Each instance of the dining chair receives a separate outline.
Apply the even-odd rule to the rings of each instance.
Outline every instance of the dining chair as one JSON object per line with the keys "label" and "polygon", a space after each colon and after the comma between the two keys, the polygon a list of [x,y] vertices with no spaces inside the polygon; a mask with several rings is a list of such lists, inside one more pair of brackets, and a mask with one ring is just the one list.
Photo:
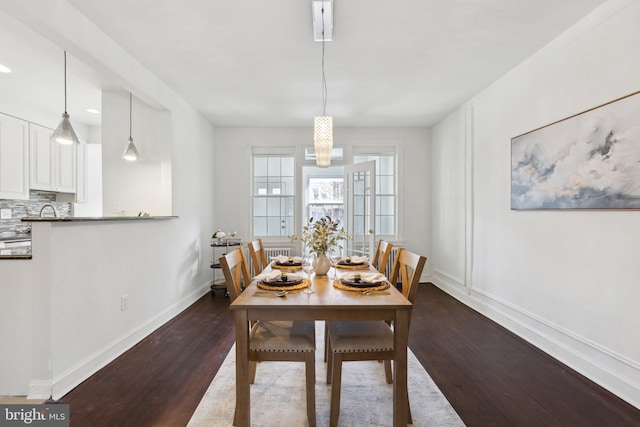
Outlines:
{"label": "dining chair", "polygon": [[250,255],[254,273],[256,275],[258,274],[266,268],[268,264],[264,247],[261,239],[257,239],[248,243],[248,247]]}
{"label": "dining chair", "polygon": [[[327,366],[327,383],[331,385],[330,422],[331,427],[337,426],[340,408],[340,402],[342,367],[342,363],[348,361],[385,360],[385,374],[387,383],[393,383],[390,367],[390,361],[395,359],[393,327],[384,321],[331,321],[326,323],[328,328],[328,339],[325,344],[328,348],[329,356]],[[426,257],[415,254],[401,247],[398,251],[392,270],[391,285],[396,286],[398,278],[402,278],[402,293],[410,302],[414,301],[422,271],[426,262]],[[412,424],[411,410],[407,401],[409,423]]]}
{"label": "dining chair", "polygon": [[393,244],[386,241],[380,239],[377,244],[374,254],[372,265],[375,268],[382,274],[385,274],[386,269],[389,257],[390,256]]}
{"label": "dining chair", "polygon": [[[300,361],[305,363],[306,400],[308,421],[311,427],[316,426],[315,383],[315,326],[314,321],[258,321],[246,327],[250,328],[249,339],[250,382],[253,385],[256,375],[256,362],[269,361]],[[247,286],[252,282],[243,248],[238,248],[220,257],[219,261],[224,274],[229,295],[232,302],[240,295],[242,281]],[[234,413],[234,422],[235,426],[237,413]]]}
{"label": "dining chair", "polygon": [[[391,251],[393,247],[393,244],[386,241],[380,239],[377,244],[374,253],[373,259],[371,265],[382,274],[385,274],[386,269]],[[327,363],[329,355],[328,350],[328,346],[325,345],[324,354],[324,362]],[[391,376],[390,371],[391,371],[390,362],[387,361],[385,365],[387,375]],[[325,344],[328,339],[327,332],[328,334],[328,329],[325,321],[325,334],[324,338]]]}

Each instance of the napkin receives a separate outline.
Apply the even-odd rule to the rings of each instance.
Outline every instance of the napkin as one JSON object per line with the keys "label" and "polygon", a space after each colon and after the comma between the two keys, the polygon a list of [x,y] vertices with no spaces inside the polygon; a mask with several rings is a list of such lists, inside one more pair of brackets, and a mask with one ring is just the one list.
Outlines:
{"label": "napkin", "polygon": [[[288,262],[290,257],[283,255],[279,255],[277,256],[271,257],[271,260],[276,261],[282,264]],[[302,261],[302,257],[296,256],[292,258],[292,259],[294,263],[301,263]]]}
{"label": "napkin", "polygon": [[274,270],[269,272],[265,273],[258,274],[255,278],[256,280],[265,282],[272,281],[278,279],[281,275],[281,271],[279,270]]}
{"label": "napkin", "polygon": [[[368,261],[368,258],[364,256],[352,256],[350,257],[349,257],[352,264],[365,263]],[[342,261],[346,261],[348,257],[344,257],[340,260]]]}
{"label": "napkin", "polygon": [[[360,280],[366,283],[371,283],[373,284],[387,281],[386,276],[380,273],[374,272],[368,273],[360,273]],[[354,280],[354,275],[358,273],[346,273],[341,276],[342,279],[350,280]]]}

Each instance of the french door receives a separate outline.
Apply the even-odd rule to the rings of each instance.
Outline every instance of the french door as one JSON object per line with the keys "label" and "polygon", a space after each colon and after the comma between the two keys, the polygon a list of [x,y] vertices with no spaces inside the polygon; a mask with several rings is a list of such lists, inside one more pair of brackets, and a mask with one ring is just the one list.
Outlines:
{"label": "french door", "polygon": [[352,240],[348,241],[346,247],[346,255],[368,256],[371,260],[373,254],[375,239],[375,197],[376,193],[375,184],[375,161],[369,161],[345,166],[344,176],[345,188],[345,230],[352,236]]}

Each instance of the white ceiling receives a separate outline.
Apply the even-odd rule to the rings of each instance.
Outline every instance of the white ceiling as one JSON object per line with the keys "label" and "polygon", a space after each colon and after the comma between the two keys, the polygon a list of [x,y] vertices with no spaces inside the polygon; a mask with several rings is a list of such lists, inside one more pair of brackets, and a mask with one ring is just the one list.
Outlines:
{"label": "white ceiling", "polygon": [[[334,41],[326,43],[326,73],[328,89],[327,115],[333,115],[335,127],[376,126],[430,126],[548,43],[605,1],[598,0],[403,0],[382,2],[377,0],[334,0]],[[310,0],[253,1],[206,0],[68,0],[72,5],[218,126],[311,126],[313,116],[322,114],[321,43],[313,41]],[[55,84],[59,86],[59,70],[54,70]]]}

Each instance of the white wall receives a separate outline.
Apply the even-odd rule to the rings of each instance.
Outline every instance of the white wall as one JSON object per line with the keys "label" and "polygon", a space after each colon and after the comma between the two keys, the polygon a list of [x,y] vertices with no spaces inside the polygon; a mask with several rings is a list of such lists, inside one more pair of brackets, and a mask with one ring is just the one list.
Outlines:
{"label": "white wall", "polygon": [[636,305],[640,299],[640,265],[637,261],[637,243],[640,239],[638,211],[510,211],[510,141],[512,137],[636,91],[640,89],[640,59],[636,44],[640,37],[640,0],[612,0],[474,98],[435,127],[433,132],[434,174],[434,280],[436,284],[636,406],[640,408],[640,315]]}
{"label": "white wall", "polygon": [[134,162],[122,160],[121,156],[128,142],[129,130],[129,93],[104,91],[102,97],[103,184],[103,215],[108,216],[119,214],[134,216],[142,211],[155,215],[171,215],[171,153],[169,149],[171,142],[171,113],[156,109],[137,98],[134,93],[132,104],[132,137],[139,154],[138,160]]}
{"label": "white wall", "polygon": [[[5,260],[0,264],[3,290],[0,314],[0,325],[11,325],[14,329],[7,336],[16,338],[16,346],[3,346],[0,367],[1,394],[20,395],[28,391],[31,397],[59,397],[122,352],[207,290],[211,274],[208,261],[211,256],[208,245],[214,222],[213,127],[186,102],[63,0],[35,0],[27,2],[6,0],[0,6],[78,58],[109,77],[147,103],[169,111],[164,117],[170,124],[162,123],[169,133],[171,166],[163,165],[161,186],[171,186],[171,212],[180,219],[158,221],[103,223],[68,223],[64,225],[34,224],[33,241],[33,260],[21,263]],[[129,309],[121,313],[119,299],[124,292],[130,296]],[[4,283],[5,276],[14,281],[10,286]],[[32,318],[23,322],[26,313]],[[18,308],[22,314],[13,316]],[[128,113],[128,102],[123,109]],[[122,144],[128,136],[128,128]]]}
{"label": "white wall", "polygon": [[[430,183],[431,177],[430,132],[426,129],[398,128],[335,128],[334,133],[334,147],[343,146],[348,156],[354,146],[369,147],[382,147],[397,146],[398,155],[399,223],[399,242],[409,249],[429,257],[431,243],[431,187]],[[298,167],[301,168],[304,146],[312,146],[312,128],[216,128],[215,190],[218,203],[215,215],[217,221],[215,229],[236,230],[240,236],[246,239],[250,238],[251,176],[251,147],[275,146],[280,147],[296,147]],[[428,280],[430,270],[428,261],[423,277]],[[303,194],[300,186],[296,194]],[[299,168],[297,176],[302,176]],[[298,212],[302,211],[298,203]]]}

